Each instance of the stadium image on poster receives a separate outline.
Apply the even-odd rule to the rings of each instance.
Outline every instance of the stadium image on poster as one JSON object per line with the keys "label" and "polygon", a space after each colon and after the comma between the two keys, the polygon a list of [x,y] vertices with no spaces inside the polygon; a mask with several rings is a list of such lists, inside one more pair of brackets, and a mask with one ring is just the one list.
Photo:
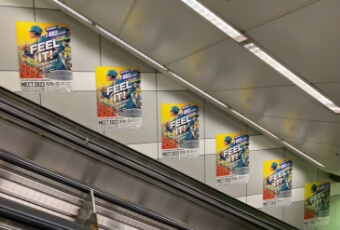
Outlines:
{"label": "stadium image on poster", "polygon": [[66,24],[35,22],[16,22],[17,45],[18,51],[21,92],[73,92],[72,64],[71,49],[70,26]]}
{"label": "stadium image on poster", "polygon": [[293,163],[291,159],[282,159],[280,160],[273,160],[265,161],[263,167],[264,167],[263,188],[263,208],[272,208],[276,207],[289,206],[292,201],[292,169]]}
{"label": "stadium image on poster", "polygon": [[314,229],[316,227],[326,225],[329,223],[329,218],[330,212],[329,214],[330,202],[330,181],[325,181],[323,182],[317,182],[305,184],[305,190],[304,213],[304,228],[306,229],[310,228]]}
{"label": "stadium image on poster", "polygon": [[240,133],[224,134],[216,134],[216,180],[218,186],[222,185],[243,184],[249,182],[249,135],[245,131]]}
{"label": "stadium image on poster", "polygon": [[98,66],[96,69],[96,87],[97,109],[98,126],[99,130],[105,130],[134,129],[142,127],[142,108],[141,85],[141,75],[139,67],[132,67]]}
{"label": "stadium image on poster", "polygon": [[194,103],[189,104],[187,103],[175,103],[171,104],[162,104],[161,109],[161,125],[162,147],[162,159],[176,159],[191,158],[198,157],[199,153],[199,105]]}

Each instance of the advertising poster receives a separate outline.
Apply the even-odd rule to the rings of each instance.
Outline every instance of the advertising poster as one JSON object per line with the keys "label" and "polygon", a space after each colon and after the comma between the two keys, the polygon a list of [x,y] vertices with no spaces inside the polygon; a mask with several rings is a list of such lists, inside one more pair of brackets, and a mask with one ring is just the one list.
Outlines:
{"label": "advertising poster", "polygon": [[218,186],[224,185],[243,184],[249,182],[249,134],[245,132],[240,133],[224,134],[216,134],[216,178]]}
{"label": "advertising poster", "polygon": [[292,201],[292,171],[293,163],[291,159],[281,159],[279,160],[273,160],[265,161],[263,167],[264,165],[263,196],[263,208],[272,208],[285,206],[289,206]]}
{"label": "advertising poster", "polygon": [[139,67],[126,67],[104,66],[96,66],[96,89],[97,107],[98,129],[101,130],[137,129],[142,127],[142,108],[141,85],[141,75]]}
{"label": "advertising poster", "polygon": [[329,223],[330,193],[330,184],[329,180],[324,182],[317,182],[305,184],[305,191],[304,214],[304,229],[319,227],[318,226],[326,225]]}
{"label": "advertising poster", "polygon": [[187,103],[175,103],[171,104],[162,104],[161,109],[161,121],[162,151],[162,159],[173,159],[194,158],[199,156],[199,105],[194,103],[189,104]]}
{"label": "advertising poster", "polygon": [[72,64],[71,49],[70,26],[66,24],[35,22],[16,22],[16,30],[19,65],[20,83],[22,92],[72,92],[73,90]]}

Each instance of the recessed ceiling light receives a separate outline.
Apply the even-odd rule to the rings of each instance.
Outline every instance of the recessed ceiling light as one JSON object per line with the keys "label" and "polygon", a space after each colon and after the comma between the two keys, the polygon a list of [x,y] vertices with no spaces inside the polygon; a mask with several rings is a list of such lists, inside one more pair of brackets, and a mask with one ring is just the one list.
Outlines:
{"label": "recessed ceiling light", "polygon": [[236,41],[238,42],[242,42],[248,39],[246,37],[240,32],[232,26],[224,21],[220,17],[200,3],[195,0],[182,0],[182,2],[183,2],[210,22],[221,30]]}
{"label": "recessed ceiling light", "polygon": [[248,43],[250,44],[246,44],[243,46],[262,60],[281,74],[303,90],[311,96],[327,107],[335,113],[340,113],[340,108],[334,103],[319,92],[313,87],[309,84],[284,66],[273,58],[263,50],[259,47],[253,43]]}

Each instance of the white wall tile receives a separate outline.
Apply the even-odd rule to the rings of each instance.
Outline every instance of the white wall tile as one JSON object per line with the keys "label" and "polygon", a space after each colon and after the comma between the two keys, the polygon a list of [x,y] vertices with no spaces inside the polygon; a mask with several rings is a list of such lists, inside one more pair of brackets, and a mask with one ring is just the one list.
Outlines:
{"label": "white wall tile", "polygon": [[1,76],[0,79],[0,86],[1,86],[11,91],[20,91],[20,87],[19,72],[17,71],[0,71]]}
{"label": "white wall tile", "polygon": [[152,91],[156,90],[156,73],[142,73],[141,76],[142,76],[141,83],[141,87],[142,91]]}
{"label": "white wall tile", "polygon": [[262,208],[263,206],[263,195],[261,194],[257,194],[259,195],[255,195],[247,196],[247,204],[255,208]]}
{"label": "white wall tile", "polygon": [[33,0],[0,0],[0,6],[8,6],[25,7],[33,7]]}
{"label": "white wall tile", "polygon": [[[298,228],[299,229],[303,229],[304,215],[304,202],[302,201],[298,201],[300,202],[295,202],[293,203],[289,206],[283,208],[284,220],[286,222]],[[314,229],[309,229],[312,230],[316,230]]]}
{"label": "white wall tile", "polygon": [[158,73],[157,76],[157,90],[161,90],[159,91],[166,90],[186,90],[188,89],[174,80],[169,76],[167,76],[163,74]]}
{"label": "white wall tile", "polygon": [[216,152],[216,139],[205,139],[205,154],[215,154]]}
{"label": "white wall tile", "polygon": [[34,21],[33,10],[34,9],[24,8],[4,7],[0,7],[0,12],[1,30],[3,31],[0,35],[0,61],[1,59],[0,66],[0,70],[13,70],[18,71],[18,56],[16,34],[16,21]]}
{"label": "white wall tile", "polygon": [[283,218],[283,209],[285,208],[281,207],[276,207],[278,208],[265,209],[263,208],[260,210],[278,219],[282,220]]}
{"label": "white wall tile", "polygon": [[95,85],[95,73],[93,72],[73,72],[74,86],[74,91],[94,91],[96,90]]}
{"label": "white wall tile", "polygon": [[304,187],[300,188],[296,188],[292,189],[292,202],[294,202],[303,201],[304,199]]}
{"label": "white wall tile", "polygon": [[157,159],[158,152],[157,151],[157,143],[147,143],[143,144],[144,143],[140,144],[131,144],[126,146],[128,146],[150,157],[154,159]]}
{"label": "white wall tile", "polygon": [[331,189],[330,193],[331,191],[331,196],[335,196],[340,195],[340,183],[337,183],[335,182],[331,184]]}
{"label": "white wall tile", "polygon": [[88,92],[61,93],[41,93],[41,104],[46,107],[78,123],[95,131],[97,131],[96,96],[94,91]]}
{"label": "white wall tile", "polygon": [[45,22],[66,23],[70,25],[71,29],[71,37],[72,59],[72,67],[73,71],[79,71],[94,72],[96,66],[100,66],[99,43],[99,35],[81,23],[77,21],[61,11],[57,10],[43,9],[36,9],[36,20],[40,22],[40,21]]}
{"label": "white wall tile", "polygon": [[247,203],[247,197],[237,197],[236,199],[245,203]]}
{"label": "white wall tile", "polygon": [[254,136],[250,136],[249,149],[252,150],[260,150],[265,149],[278,148],[283,147],[283,145],[276,142],[270,139],[264,135],[258,135]]}

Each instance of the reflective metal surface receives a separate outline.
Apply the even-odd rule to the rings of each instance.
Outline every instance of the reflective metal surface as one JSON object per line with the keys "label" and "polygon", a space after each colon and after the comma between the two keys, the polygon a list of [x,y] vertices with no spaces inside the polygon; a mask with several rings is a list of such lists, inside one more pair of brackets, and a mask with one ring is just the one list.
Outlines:
{"label": "reflective metal surface", "polygon": [[[111,23],[112,15],[92,12],[96,9],[104,9],[107,3],[103,1],[96,1],[96,6],[91,6],[95,1],[87,0],[88,4],[83,6],[69,1],[65,2],[85,15],[104,25],[113,24],[108,30],[150,56],[201,89],[216,97],[222,102],[233,107],[248,118],[253,114],[259,117],[252,121],[266,120],[260,124],[300,150],[306,151],[307,148],[301,149],[297,142],[304,142],[306,146],[311,141],[310,126],[319,126],[318,121],[328,124],[316,131],[324,138],[331,133],[335,136],[340,136],[339,129],[334,130],[333,124],[339,125],[339,117],[311,97],[299,88],[291,90],[293,84],[263,62],[248,52],[243,46],[230,39],[179,0],[170,1],[152,0],[138,0],[132,5],[130,1],[109,3],[114,13],[120,6],[122,11],[117,14],[117,21]],[[340,4],[338,0],[305,0],[269,2],[265,0],[246,1],[198,0],[204,5],[237,28],[251,40],[258,44],[289,69],[306,80],[339,105],[339,72],[338,63],[340,51],[338,43],[340,36],[339,30],[334,30],[340,18],[338,11]],[[326,169],[333,173],[339,173],[332,163],[332,158],[324,158],[324,153],[331,155],[338,153],[328,145],[339,147],[339,141],[327,139],[317,142],[324,152],[305,152],[316,159],[321,159]],[[282,128],[279,123],[267,121],[273,116],[279,116],[284,120],[294,119],[296,129],[309,131],[309,135],[288,139],[284,133],[275,133]],[[104,51],[111,46],[106,44]]]}
{"label": "reflective metal surface", "polygon": [[[35,115],[35,106],[24,100],[5,91],[0,98],[0,147],[5,150],[1,154],[2,158],[59,181],[64,181],[68,185],[84,191],[94,190],[95,196],[120,205],[126,209],[133,210],[139,214],[138,218],[142,220],[140,216],[148,217],[147,223],[154,218],[153,227],[163,229],[169,229],[166,225],[179,229],[216,229],[220,220],[225,219],[229,221],[229,226],[237,227],[239,222],[254,229],[294,229],[294,228],[255,209],[241,202],[219,192],[170,168],[117,143],[42,108],[38,108],[39,113]],[[78,200],[73,200],[72,205],[64,203],[73,199],[66,199],[53,203],[57,198],[61,198],[64,194],[56,195],[52,193],[42,194],[30,188],[24,182],[25,186],[19,185],[11,194],[12,198],[26,204],[29,200],[41,209],[57,213],[67,219],[74,218],[80,205]],[[117,225],[116,221],[107,221],[108,215],[98,212],[99,218],[104,223],[99,227],[103,228],[107,225]],[[128,219],[124,224],[137,228],[136,223],[130,223],[135,216]],[[10,181],[6,177],[4,181],[5,185],[18,186]],[[12,100],[7,100],[7,95],[11,95]],[[31,194],[28,198],[22,194]],[[45,204],[42,199],[49,200]],[[28,106],[21,106],[21,102]],[[77,198],[84,199],[84,195]],[[10,176],[15,178],[20,181],[18,177]],[[10,196],[8,190],[6,196]]]}

